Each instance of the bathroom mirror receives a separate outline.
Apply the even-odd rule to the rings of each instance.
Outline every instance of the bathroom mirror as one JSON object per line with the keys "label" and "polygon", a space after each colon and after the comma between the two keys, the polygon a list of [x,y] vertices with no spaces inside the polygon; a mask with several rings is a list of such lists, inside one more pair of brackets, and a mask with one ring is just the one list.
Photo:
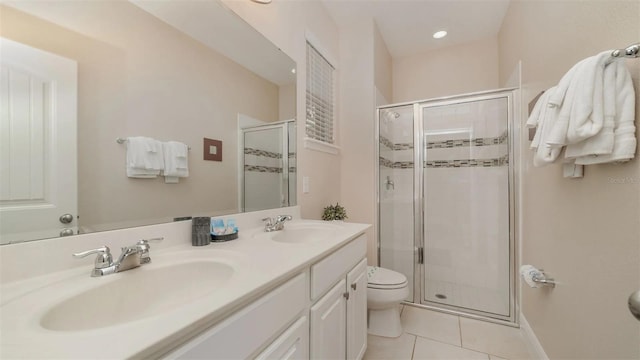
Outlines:
{"label": "bathroom mirror", "polygon": [[[7,1],[0,4],[0,36],[4,45],[17,49],[13,58],[4,53],[0,81],[2,128],[0,152],[2,171],[0,178],[0,240],[2,244],[175,221],[192,216],[215,216],[242,211],[244,179],[251,178],[251,194],[281,194],[272,201],[259,201],[261,208],[268,208],[295,205],[295,145],[281,148],[271,140],[253,142],[270,144],[269,150],[242,147],[243,128],[264,126],[275,123],[295,124],[296,89],[295,62],[219,1],[140,1]],[[166,183],[163,175],[152,178],[129,178],[126,169],[127,137],[143,136],[162,141],[177,141],[188,145],[188,177],[178,178],[178,183]],[[255,181],[256,177],[246,176],[246,171],[258,171],[274,177],[268,181]],[[293,141],[283,131],[278,138],[281,143]],[[254,163],[246,165],[246,154]],[[26,109],[22,116],[16,109]],[[58,106],[63,99],[70,102]],[[260,156],[270,157],[261,162]]]}

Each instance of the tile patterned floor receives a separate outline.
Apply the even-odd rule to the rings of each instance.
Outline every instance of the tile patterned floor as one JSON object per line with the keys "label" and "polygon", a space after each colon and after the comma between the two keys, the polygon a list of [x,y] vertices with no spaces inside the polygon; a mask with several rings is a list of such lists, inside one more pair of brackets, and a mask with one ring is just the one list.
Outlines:
{"label": "tile patterned floor", "polygon": [[401,360],[448,359],[518,360],[531,358],[528,352],[525,340],[522,335],[520,329],[509,327],[408,306],[403,306],[401,317],[404,332],[400,337],[393,339],[369,335],[367,351],[364,356],[364,360],[386,359]]}

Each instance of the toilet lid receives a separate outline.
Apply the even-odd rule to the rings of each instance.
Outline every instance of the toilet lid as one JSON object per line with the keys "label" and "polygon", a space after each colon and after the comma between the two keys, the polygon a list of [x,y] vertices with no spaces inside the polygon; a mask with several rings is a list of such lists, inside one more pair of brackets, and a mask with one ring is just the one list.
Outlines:
{"label": "toilet lid", "polygon": [[368,287],[376,289],[394,289],[401,288],[407,285],[407,280],[404,274],[398,272],[383,268],[371,266],[367,266],[368,283]]}

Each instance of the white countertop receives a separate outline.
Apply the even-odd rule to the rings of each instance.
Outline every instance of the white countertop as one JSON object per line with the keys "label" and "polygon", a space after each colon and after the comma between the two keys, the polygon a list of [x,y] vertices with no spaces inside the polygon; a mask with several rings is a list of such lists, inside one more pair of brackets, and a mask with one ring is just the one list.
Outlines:
{"label": "white countertop", "polygon": [[[0,309],[0,358],[118,358],[147,357],[161,354],[229,315],[246,304],[347,243],[365,231],[370,225],[338,222],[330,237],[321,240],[301,243],[286,243],[271,241],[260,228],[241,230],[239,239],[200,247],[192,247],[185,238],[185,244],[150,252],[152,263],[124,272],[97,278],[90,277],[91,267],[75,268],[33,278],[12,282],[2,286],[2,305]],[[112,326],[80,331],[52,331],[41,326],[40,320],[52,307],[73,296],[127,276],[136,272],[149,271],[174,264],[212,259],[227,263],[235,269],[232,278],[215,290],[196,299],[157,314]],[[286,225],[307,224],[326,224],[326,222],[307,220],[294,220]],[[134,288],[126,295],[132,297],[145,297],[146,293],[136,293]]]}

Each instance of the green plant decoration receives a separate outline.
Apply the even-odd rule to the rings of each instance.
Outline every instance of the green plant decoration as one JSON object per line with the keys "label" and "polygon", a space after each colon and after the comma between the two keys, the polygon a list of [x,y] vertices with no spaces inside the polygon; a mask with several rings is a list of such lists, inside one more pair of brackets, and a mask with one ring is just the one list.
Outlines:
{"label": "green plant decoration", "polygon": [[322,219],[326,221],[339,220],[343,220],[348,218],[345,208],[337,203],[335,204],[337,205],[331,205],[324,208],[323,212]]}

